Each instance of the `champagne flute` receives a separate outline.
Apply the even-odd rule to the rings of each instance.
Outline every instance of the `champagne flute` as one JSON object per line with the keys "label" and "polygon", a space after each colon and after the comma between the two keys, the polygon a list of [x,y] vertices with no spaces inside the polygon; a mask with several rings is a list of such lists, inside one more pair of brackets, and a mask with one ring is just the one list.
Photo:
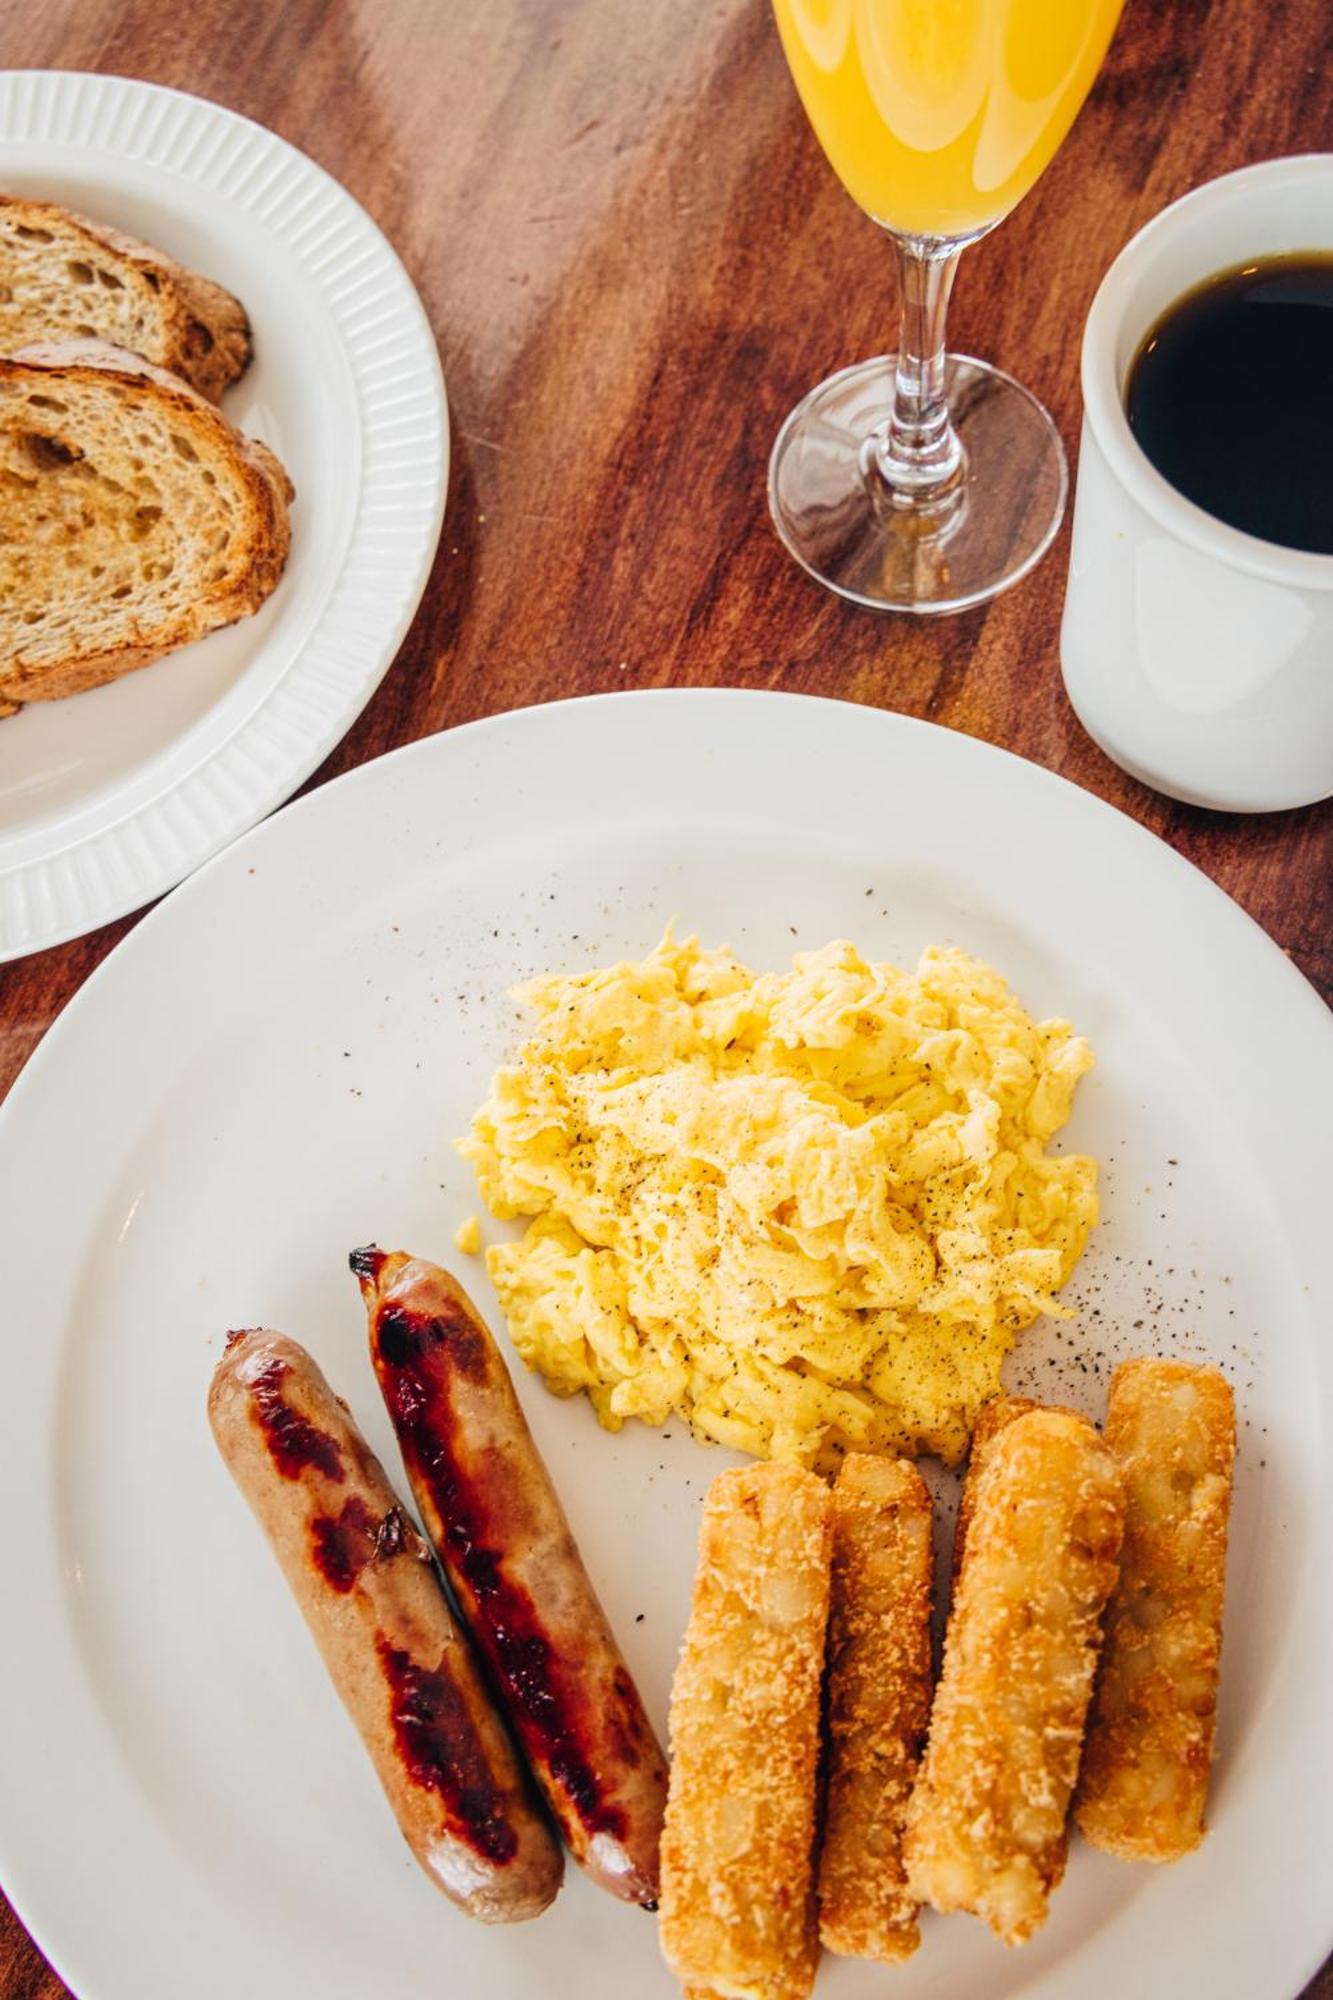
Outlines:
{"label": "champagne flute", "polygon": [[946,311],[960,253],[1002,219],[1040,176],[1078,113],[1111,39],[1124,0],[772,0],[787,61],[814,131],[845,189],[894,242],[901,288],[898,351],[845,369],[816,387],[788,417],[776,441],[769,466],[769,504],[779,535],[802,567],[840,595],[873,608],[936,614],[976,605],[1019,581],[1046,552],[1063,514],[1069,476],[1059,435],[1042,405],[1010,377],[987,363],[945,352]]}

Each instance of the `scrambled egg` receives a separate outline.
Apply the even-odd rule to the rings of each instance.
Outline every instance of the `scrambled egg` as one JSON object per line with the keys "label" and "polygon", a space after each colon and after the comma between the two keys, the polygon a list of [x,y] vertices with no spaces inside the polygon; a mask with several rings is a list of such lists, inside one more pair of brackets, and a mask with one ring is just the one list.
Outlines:
{"label": "scrambled egg", "polygon": [[517,1350],[558,1395],[587,1392],[603,1425],[684,1417],[699,1436],[754,1454],[831,1468],[844,1450],[931,1451],[954,1463],[1017,1335],[1055,1302],[1097,1218],[1095,1161],[1046,1151],[1093,1056],[1064,1020],[1033,1022],[995,970],[955,949],[927,949],[914,974],[867,962],[845,941],[796,957],[791,972],[756,977],[731,956],[668,935],[646,959],[580,975],[541,977],[517,991],[537,1022],[515,1065],[500,1070],[459,1151],[473,1163],[483,1199],[497,1218],[532,1217],[523,1236],[485,1253]]}

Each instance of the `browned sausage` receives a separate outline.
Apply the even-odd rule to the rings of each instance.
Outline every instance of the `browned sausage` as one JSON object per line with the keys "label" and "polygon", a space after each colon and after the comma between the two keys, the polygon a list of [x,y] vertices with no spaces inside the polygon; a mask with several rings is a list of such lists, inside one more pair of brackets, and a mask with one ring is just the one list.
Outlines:
{"label": "browned sausage", "polygon": [[312,1359],[298,1344],[268,1330],[232,1333],[208,1395],[210,1421],[219,1450],[270,1541],[336,1687],[360,1733],[407,1842],[431,1880],[460,1907],[486,1923],[530,1919],[549,1905],[560,1886],[563,1864],[558,1845],[537,1808],[419,1533],[403,1511],[380,1465]]}
{"label": "browned sausage", "polygon": [[659,1844],[666,1792],[666,1764],[529,1431],[503,1360],[484,1323],[456,1282],[435,1265],[371,1248],[351,1254],[368,1308],[372,1360],[396,1431],[418,1508],[471,1634],[501,1696],[514,1731],[575,1859],[600,1885],[625,1900],[655,1908],[659,1881]]}

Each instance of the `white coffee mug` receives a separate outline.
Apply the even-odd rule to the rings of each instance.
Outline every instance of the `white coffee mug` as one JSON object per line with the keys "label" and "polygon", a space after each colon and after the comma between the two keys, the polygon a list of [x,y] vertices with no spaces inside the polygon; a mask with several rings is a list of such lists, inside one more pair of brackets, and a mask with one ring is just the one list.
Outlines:
{"label": "white coffee mug", "polygon": [[[1333,153],[1273,160],[1226,175],[1176,201],[1135,236],[1107,271],[1091,307],[1081,351],[1084,416],[1061,647],[1065,688],[1082,725],[1115,762],[1154,787],[1186,802],[1238,811],[1266,811],[1305,804],[1333,793],[1333,556],[1290,550],[1227,526],[1181,495],[1155,470],[1130,430],[1123,404],[1127,375],[1146,333],[1168,307],[1202,280],[1253,260],[1310,249],[1333,253]],[[1257,446],[1281,452],[1283,428],[1301,422],[1302,382],[1285,380],[1275,356],[1272,433]]]}

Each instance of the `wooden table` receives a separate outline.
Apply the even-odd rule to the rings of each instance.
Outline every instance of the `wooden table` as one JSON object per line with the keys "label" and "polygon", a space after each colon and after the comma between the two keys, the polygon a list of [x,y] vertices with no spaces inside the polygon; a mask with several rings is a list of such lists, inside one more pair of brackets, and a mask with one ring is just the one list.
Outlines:
{"label": "wooden table", "polygon": [[[335,173],[387,231],[418,285],[439,338],[453,410],[453,479],[442,545],[427,594],[393,671],[314,784],[417,736],[500,709],[599,690],[682,684],[798,689],[901,710],[1006,745],[1111,800],[1175,845],[1245,906],[1325,995],[1333,993],[1333,806],[1244,820],[1173,805],[1120,774],[1086,739],[1063,698],[1056,655],[1068,530],[1032,578],[990,608],[941,622],[891,619],[845,607],[802,576],[774,540],[764,509],[764,465],[775,429],[792,402],[828,371],[893,344],[889,253],[832,180],[790,88],[764,0],[309,0],[0,0],[4,63],[121,72],[213,96],[276,129]],[[1317,0],[1131,0],[1103,74],[1071,137],[1033,195],[963,263],[951,328],[957,347],[999,360],[1042,396],[1077,448],[1079,334],[1095,285],[1113,254],[1149,216],[1190,187],[1242,163],[1333,143],[1333,69],[1326,10]],[[0,971],[0,1091],[6,1088],[66,1002],[135,919]],[[53,2000],[67,1991],[0,1904],[0,2000]],[[1333,1960],[1306,1997],[1333,2000]]]}

